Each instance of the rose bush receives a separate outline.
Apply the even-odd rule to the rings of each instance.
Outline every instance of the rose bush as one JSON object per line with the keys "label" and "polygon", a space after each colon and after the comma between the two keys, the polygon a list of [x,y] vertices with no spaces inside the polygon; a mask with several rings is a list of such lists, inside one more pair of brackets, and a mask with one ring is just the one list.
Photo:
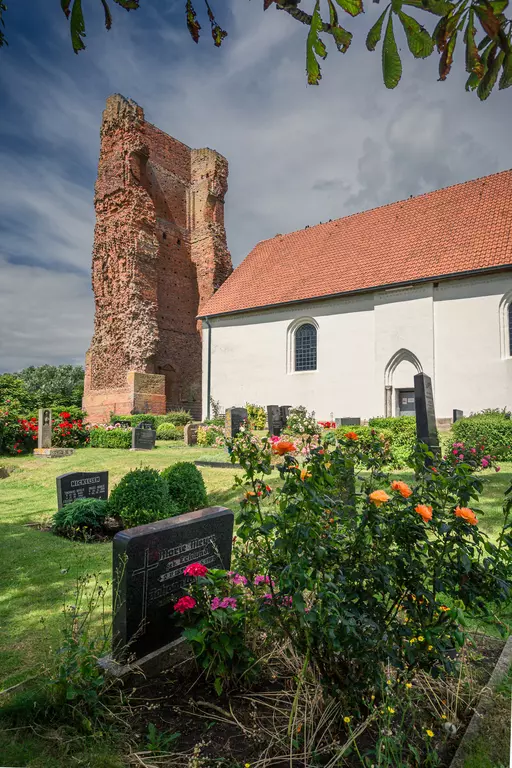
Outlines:
{"label": "rose bush", "polygon": [[[211,665],[214,652],[219,653],[217,603],[214,611],[213,598],[235,597],[236,609],[225,603],[224,612],[236,611],[236,639],[241,642],[240,627],[255,626],[261,621],[269,638],[287,638],[296,652],[317,673],[331,694],[361,700],[361,692],[380,691],[389,664],[406,680],[420,668],[435,675],[454,668],[454,653],[463,646],[468,620],[494,621],[493,604],[509,599],[511,566],[509,548],[503,545],[509,535],[508,511],[499,545],[493,544],[478,526],[478,499],[482,485],[473,465],[429,454],[426,446],[420,446],[413,456],[417,479],[410,485],[390,478],[383,469],[386,458],[386,443],[373,431],[370,443],[362,447],[355,432],[347,431],[342,439],[329,435],[303,456],[292,441],[256,440],[247,430],[228,441],[232,461],[241,464],[245,477],[237,479],[243,489],[237,534],[247,555],[236,565],[240,577],[248,581],[226,588],[224,573],[205,583],[200,576],[190,592],[196,603],[187,619],[192,638]],[[257,571],[268,585],[262,600],[255,600],[251,588]],[[282,487],[274,491],[267,480],[277,457]],[[225,668],[217,668],[217,678],[229,675],[231,667],[224,657]]]}

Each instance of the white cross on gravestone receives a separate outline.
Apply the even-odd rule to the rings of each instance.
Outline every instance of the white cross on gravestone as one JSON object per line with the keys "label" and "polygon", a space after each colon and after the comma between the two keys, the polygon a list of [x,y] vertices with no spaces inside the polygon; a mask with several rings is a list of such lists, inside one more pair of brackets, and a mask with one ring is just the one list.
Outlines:
{"label": "white cross on gravestone", "polygon": [[146,628],[147,606],[148,576],[149,571],[153,570],[158,567],[159,563],[158,561],[150,565],[149,562],[149,548],[146,548],[144,554],[144,565],[140,568],[133,571],[133,575],[143,574],[143,584],[142,607],[142,614],[140,628],[140,634],[144,634]]}

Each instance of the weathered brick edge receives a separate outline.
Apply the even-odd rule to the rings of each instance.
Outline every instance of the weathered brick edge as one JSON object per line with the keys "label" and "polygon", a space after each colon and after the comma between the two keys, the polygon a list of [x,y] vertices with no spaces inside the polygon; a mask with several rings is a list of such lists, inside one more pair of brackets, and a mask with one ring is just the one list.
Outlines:
{"label": "weathered brick edge", "polygon": [[467,757],[473,741],[478,734],[482,722],[491,707],[494,692],[506,675],[512,664],[512,636],[510,636],[507,641],[499,658],[492,674],[486,686],[483,691],[474,714],[468,726],[451,763],[449,768],[463,768],[465,760]]}

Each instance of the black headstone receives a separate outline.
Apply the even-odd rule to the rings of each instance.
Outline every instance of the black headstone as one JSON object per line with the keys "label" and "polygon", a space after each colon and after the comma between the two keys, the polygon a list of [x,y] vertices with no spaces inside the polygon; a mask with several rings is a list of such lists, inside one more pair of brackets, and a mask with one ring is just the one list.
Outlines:
{"label": "black headstone", "polygon": [[462,418],[463,418],[464,415],[462,410],[454,409],[453,412],[453,423],[454,423]]}
{"label": "black headstone", "polygon": [[59,510],[64,506],[80,498],[108,499],[108,471],[99,471],[97,472],[77,472],[64,474],[56,478],[58,505]]}
{"label": "black headstone", "polygon": [[113,592],[115,608],[113,622],[113,655],[117,661],[130,654],[140,658],[181,637],[182,628],[174,620],[173,605],[193,578],[184,575],[185,566],[198,561],[210,568],[230,569],[234,516],[231,510],[221,507],[212,507],[122,531],[115,536],[113,542]]}
{"label": "black headstone", "polygon": [[238,433],[243,422],[248,420],[248,411],[244,408],[233,407],[226,410],[225,419],[225,431],[226,437],[231,438],[235,437]]}
{"label": "black headstone", "polygon": [[362,423],[360,417],[345,417],[343,418],[336,418],[335,421],[336,426],[358,426]]}
{"label": "black headstone", "polygon": [[271,436],[279,436],[281,432],[284,427],[283,418],[280,406],[276,405],[267,405],[267,411],[268,431]]}
{"label": "black headstone", "polygon": [[427,444],[432,451],[439,452],[439,442],[437,430],[432,385],[431,378],[427,375],[423,373],[419,373],[414,376],[415,398],[416,429],[418,441]]}
{"label": "black headstone", "polygon": [[152,450],[155,446],[156,436],[156,432],[152,427],[152,422],[142,422],[132,429],[132,450]]}

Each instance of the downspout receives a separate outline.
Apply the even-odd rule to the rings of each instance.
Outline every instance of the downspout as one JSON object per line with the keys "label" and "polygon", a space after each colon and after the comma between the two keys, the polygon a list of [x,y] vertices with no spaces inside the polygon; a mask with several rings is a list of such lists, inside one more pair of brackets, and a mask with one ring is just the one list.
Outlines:
{"label": "downspout", "polygon": [[207,414],[206,418],[210,420],[211,396],[211,326],[208,317],[204,317],[203,320],[205,322],[208,329],[208,336],[207,359]]}

